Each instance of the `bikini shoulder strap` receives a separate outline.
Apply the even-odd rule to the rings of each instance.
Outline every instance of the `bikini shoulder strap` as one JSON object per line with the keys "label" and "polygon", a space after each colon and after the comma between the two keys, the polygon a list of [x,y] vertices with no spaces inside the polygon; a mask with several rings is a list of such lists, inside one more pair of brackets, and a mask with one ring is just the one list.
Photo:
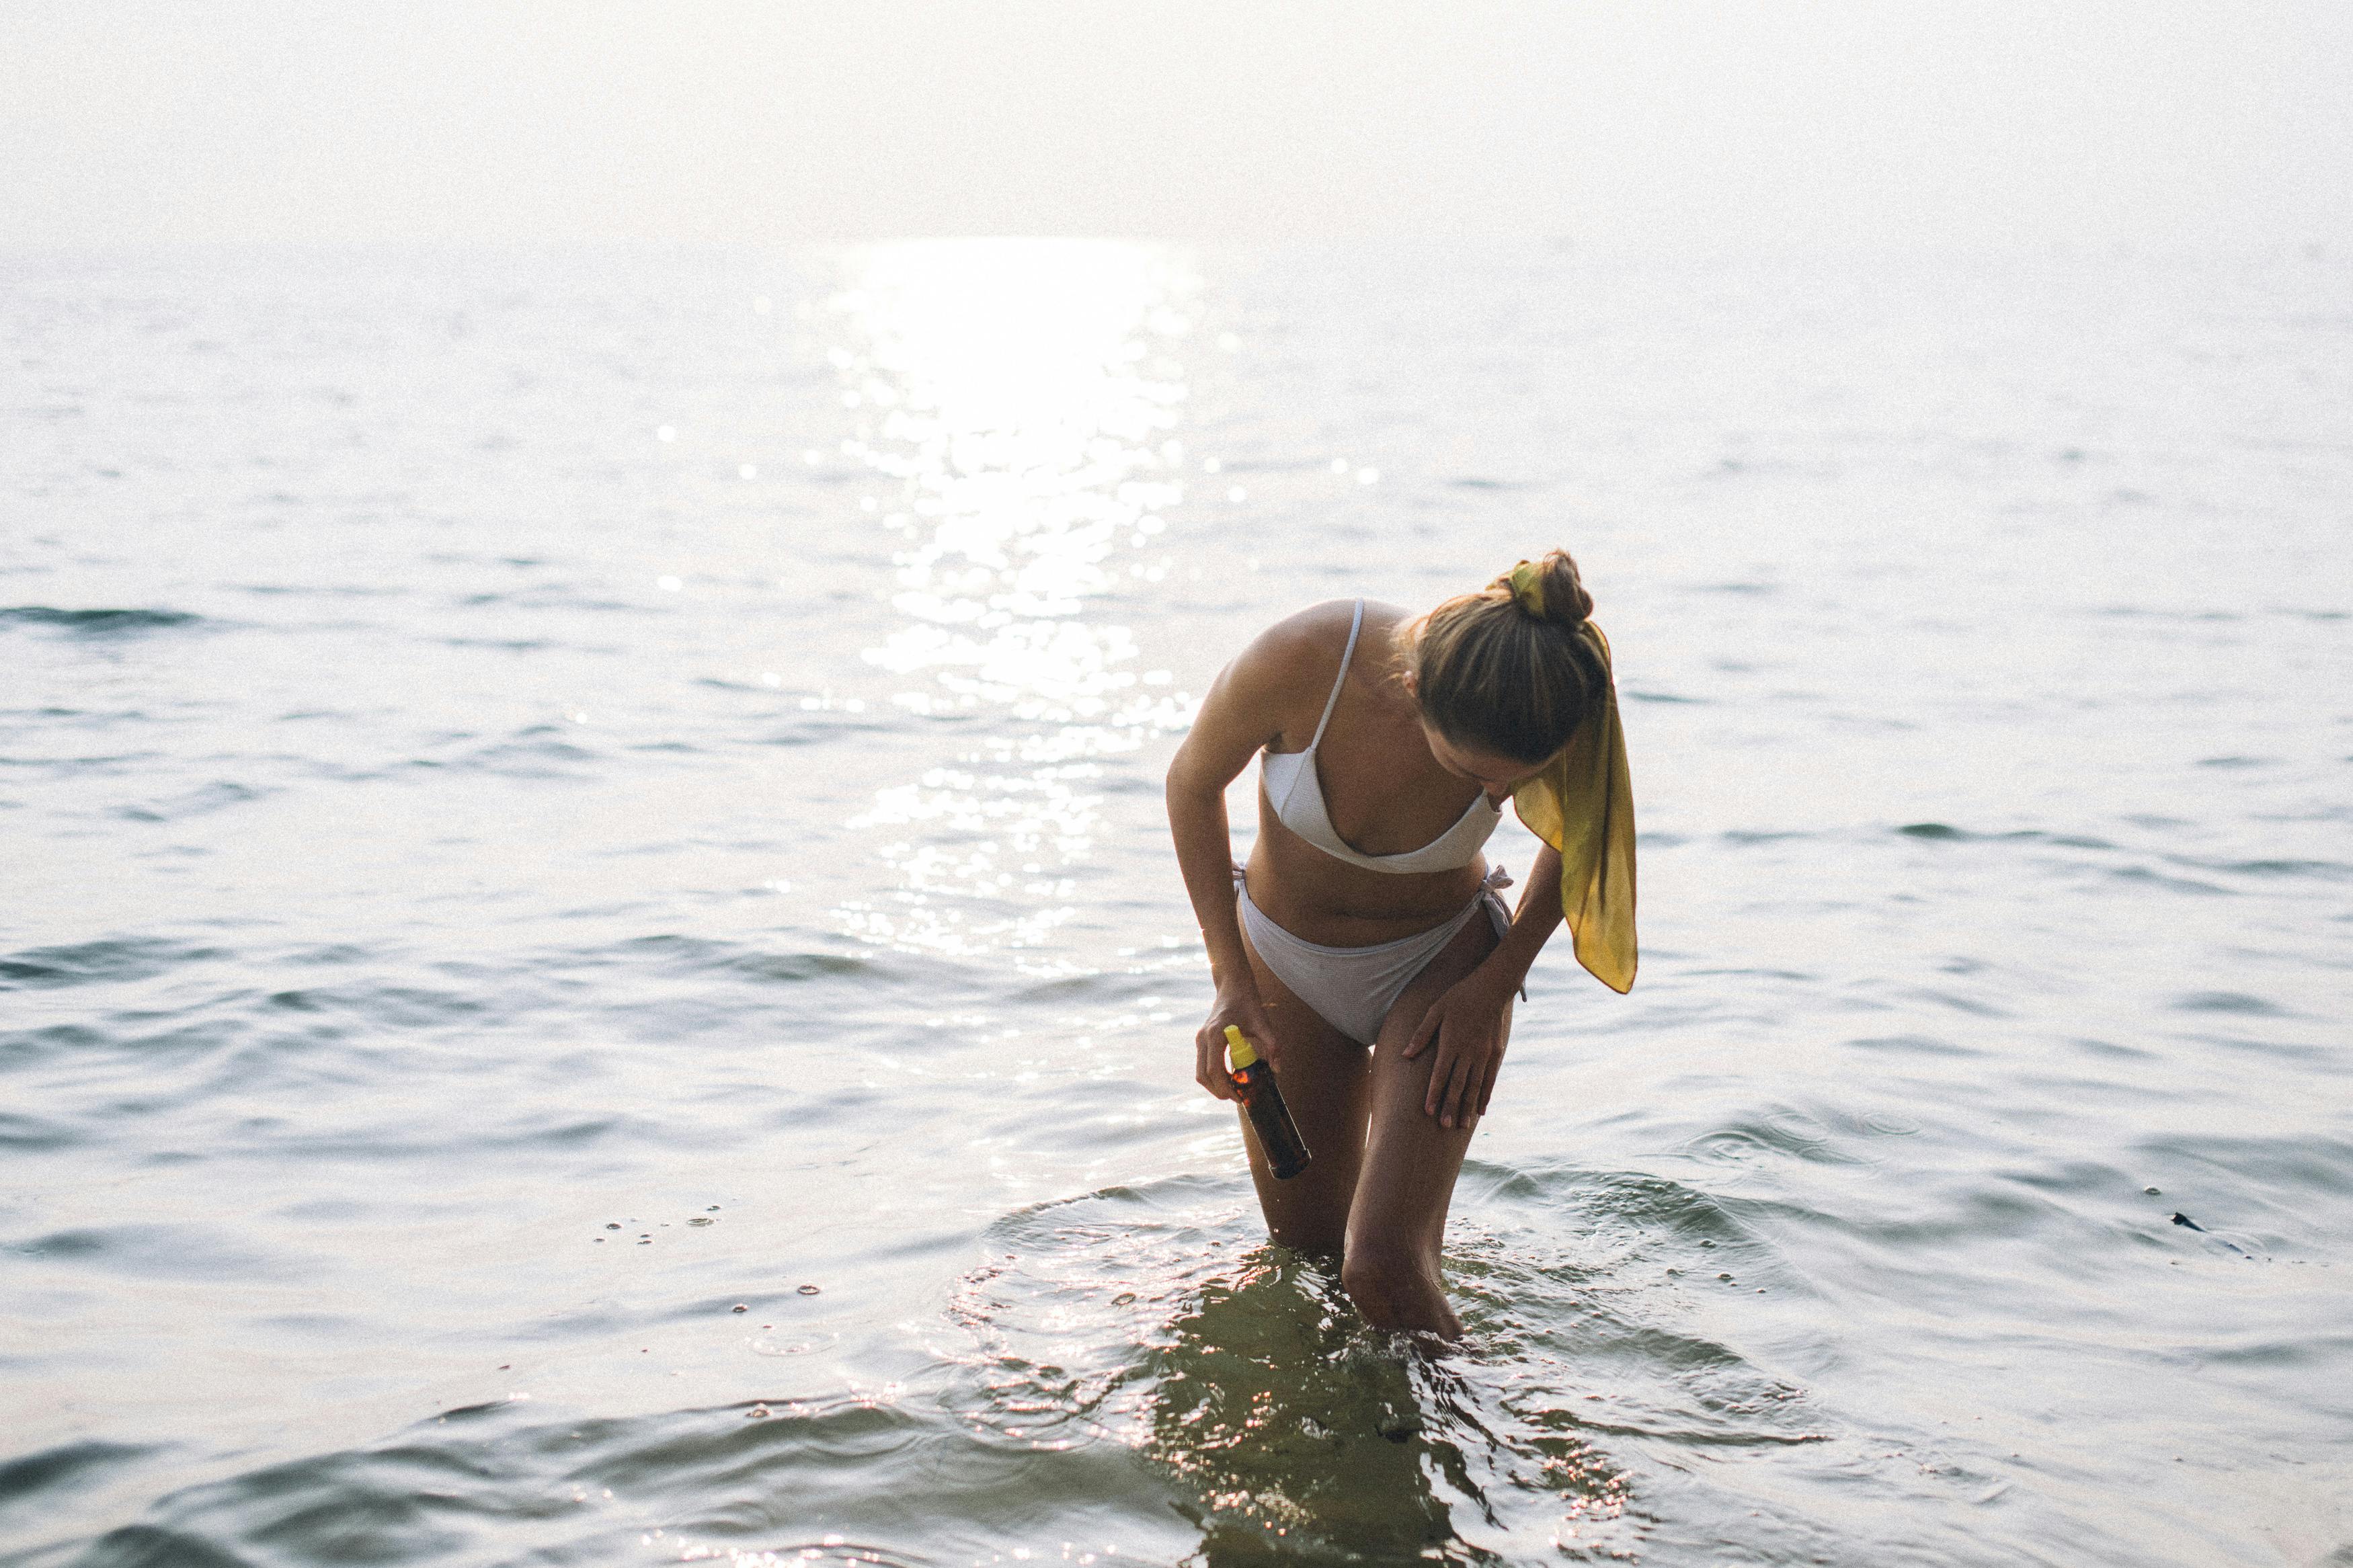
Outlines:
{"label": "bikini shoulder strap", "polygon": [[1365,601],[1360,597],[1356,603],[1351,629],[1335,679],[1308,750],[1312,752],[1318,746],[1336,706],[1360,632]]}

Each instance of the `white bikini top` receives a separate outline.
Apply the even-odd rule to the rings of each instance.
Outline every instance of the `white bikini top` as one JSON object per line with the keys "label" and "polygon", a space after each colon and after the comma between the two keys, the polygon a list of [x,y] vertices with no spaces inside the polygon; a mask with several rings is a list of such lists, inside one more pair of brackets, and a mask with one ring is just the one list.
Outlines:
{"label": "white bikini top", "polygon": [[1366,855],[1347,844],[1332,826],[1314,763],[1316,750],[1335,708],[1361,628],[1365,601],[1358,599],[1339,673],[1308,748],[1293,752],[1261,752],[1262,784],[1280,821],[1300,837],[1340,860],[1372,870],[1405,874],[1420,874],[1457,869],[1470,865],[1503,817],[1501,808],[1482,793],[1447,832],[1418,849],[1385,856]]}

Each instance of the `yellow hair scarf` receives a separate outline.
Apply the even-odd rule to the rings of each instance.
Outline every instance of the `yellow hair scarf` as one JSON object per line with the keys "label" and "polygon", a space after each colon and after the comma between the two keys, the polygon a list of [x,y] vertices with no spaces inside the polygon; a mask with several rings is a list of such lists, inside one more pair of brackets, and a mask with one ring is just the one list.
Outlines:
{"label": "yellow hair scarf", "polygon": [[[1561,900],[1578,962],[1597,978],[1621,994],[1632,985],[1637,969],[1635,839],[1631,785],[1607,638],[1588,618],[1574,628],[1596,651],[1604,678],[1601,702],[1578,727],[1561,753],[1537,775],[1514,792],[1514,809],[1525,826],[1561,853]],[[1541,569],[1524,562],[1509,575],[1514,596],[1529,614],[1542,616]]]}

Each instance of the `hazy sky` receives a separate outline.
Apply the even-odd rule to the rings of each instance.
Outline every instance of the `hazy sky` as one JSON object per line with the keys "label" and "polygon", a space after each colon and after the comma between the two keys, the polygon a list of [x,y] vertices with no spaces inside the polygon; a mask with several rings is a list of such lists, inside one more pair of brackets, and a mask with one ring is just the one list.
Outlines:
{"label": "hazy sky", "polygon": [[619,5],[567,0],[0,0],[0,245],[262,239],[551,240],[634,237],[757,241],[945,234],[1105,234],[1247,239],[1399,234],[1567,235],[1599,246],[1804,247],[1895,243],[2346,242],[2353,234],[2353,5],[2345,0],[674,0]]}

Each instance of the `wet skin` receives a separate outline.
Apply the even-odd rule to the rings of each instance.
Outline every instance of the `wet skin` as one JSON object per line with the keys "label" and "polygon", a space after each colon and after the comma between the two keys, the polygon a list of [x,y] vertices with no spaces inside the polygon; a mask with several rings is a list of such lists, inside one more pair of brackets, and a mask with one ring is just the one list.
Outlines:
{"label": "wet skin", "polygon": [[[1248,944],[1238,916],[1224,791],[1261,748],[1298,752],[1313,738],[1346,641],[1353,601],[1335,601],[1303,611],[1262,633],[1219,675],[1167,774],[1168,809],[1179,862],[1209,953],[1217,996],[1196,1040],[1196,1080],[1218,1098],[1234,1098],[1224,1067],[1224,1026],[1237,1025],[1274,1064],[1287,1100],[1315,1158],[1304,1174],[1276,1184],[1243,1117],[1254,1177],[1272,1238],[1300,1250],[1341,1258],[1343,1283],[1376,1325],[1457,1336],[1461,1327],[1444,1296],[1438,1258],[1451,1191],[1477,1119],[1486,1111],[1509,1036],[1512,995],[1559,919],[1557,852],[1541,852],[1509,934],[1499,942],[1488,921],[1472,918],[1400,995],[1367,1051],[1295,998]],[[1368,856],[1407,852],[1440,837],[1482,794],[1498,802],[1542,766],[1451,742],[1425,720],[1392,647],[1405,611],[1367,603],[1363,633],[1314,761],[1332,824],[1345,841]],[[1309,942],[1354,947],[1396,940],[1443,924],[1480,893],[1488,869],[1483,856],[1455,870],[1396,875],[1344,863],[1285,828],[1261,789],[1259,835],[1247,869],[1251,898],[1276,923]]]}

